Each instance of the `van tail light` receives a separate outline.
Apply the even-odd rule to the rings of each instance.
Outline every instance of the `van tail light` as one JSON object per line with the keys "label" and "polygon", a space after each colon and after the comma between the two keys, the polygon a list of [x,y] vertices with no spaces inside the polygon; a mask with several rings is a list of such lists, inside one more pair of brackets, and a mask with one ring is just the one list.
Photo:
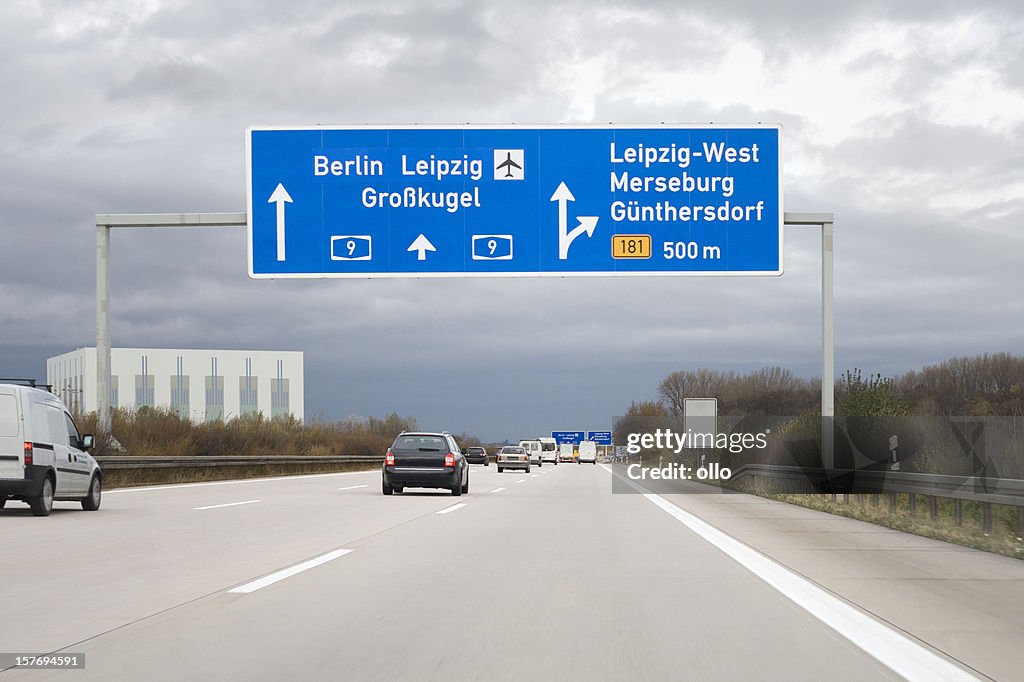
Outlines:
{"label": "van tail light", "polygon": [[28,466],[33,464],[33,446],[31,442],[24,442],[24,464]]}
{"label": "van tail light", "polygon": [[388,450],[385,457],[385,466],[393,466],[395,463],[395,458],[393,452],[390,450]]}
{"label": "van tail light", "polygon": [[450,452],[445,455],[444,466],[447,467],[455,467],[455,457],[453,453]]}

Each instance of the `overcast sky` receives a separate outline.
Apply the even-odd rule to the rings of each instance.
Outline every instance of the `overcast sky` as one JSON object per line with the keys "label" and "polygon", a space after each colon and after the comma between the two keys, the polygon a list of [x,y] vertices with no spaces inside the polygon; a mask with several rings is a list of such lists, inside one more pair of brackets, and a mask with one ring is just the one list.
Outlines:
{"label": "overcast sky", "polygon": [[[12,2],[0,4],[0,88],[5,94],[0,129],[0,264],[0,375],[45,375],[45,357],[95,343],[95,213],[243,211],[245,207],[245,129],[251,125],[466,123],[781,123],[786,211],[834,211],[836,366],[891,375],[956,356],[1005,351],[1020,355],[1024,343],[1024,7],[1016,0],[965,3],[930,0],[842,3],[723,0],[686,2],[418,2],[307,0]],[[557,430],[607,429],[632,400],[655,398],[659,381],[674,370],[708,367],[741,371],[779,364],[803,376],[821,376],[819,231],[795,227],[785,229],[785,274],[778,278],[687,278],[254,281],[247,276],[245,233],[241,228],[115,231],[112,241],[113,339],[114,346],[304,350],[307,416],[415,415],[421,427],[471,432],[487,439],[516,439]],[[407,336],[409,319],[432,321],[435,334]]]}

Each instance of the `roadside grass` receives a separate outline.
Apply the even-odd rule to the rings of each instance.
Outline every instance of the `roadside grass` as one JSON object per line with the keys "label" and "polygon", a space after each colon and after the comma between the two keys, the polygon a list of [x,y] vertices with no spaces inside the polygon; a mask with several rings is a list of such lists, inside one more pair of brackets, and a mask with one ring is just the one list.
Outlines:
{"label": "roadside grass", "polygon": [[935,497],[936,519],[931,519],[931,496],[915,495],[915,506],[911,508],[910,494],[881,495],[865,494],[849,495],[847,503],[840,494],[834,502],[830,495],[810,494],[766,494],[765,497],[833,514],[844,516],[917,535],[991,552],[1018,559],[1024,559],[1024,540],[1018,529],[1017,507],[993,504],[991,508],[992,526],[990,531],[983,530],[983,503],[966,501],[962,503],[962,524],[956,525],[954,499]]}

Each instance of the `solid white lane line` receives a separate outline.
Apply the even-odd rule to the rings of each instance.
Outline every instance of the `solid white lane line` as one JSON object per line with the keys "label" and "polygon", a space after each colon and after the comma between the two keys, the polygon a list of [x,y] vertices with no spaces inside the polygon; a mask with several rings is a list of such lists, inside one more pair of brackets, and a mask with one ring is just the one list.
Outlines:
{"label": "solid white lane line", "polygon": [[339,491],[345,490],[349,490],[368,487],[368,484],[364,484],[360,485],[357,485],[338,488]]}
{"label": "solid white lane line", "polygon": [[521,479],[514,482],[518,484],[520,483],[523,483],[527,481],[527,479]]}
{"label": "solid white lane line", "polygon": [[629,480],[620,476],[623,481],[642,493],[644,497],[719,549],[776,590],[884,665],[911,682],[938,680],[959,681],[975,681],[979,679],[914,640],[878,621],[806,579],[692,514]]}
{"label": "solid white lane line", "polygon": [[538,477],[538,474],[532,474],[531,477],[534,478]]}
{"label": "solid white lane line", "polygon": [[466,503],[459,503],[437,512],[435,514],[447,514],[451,512],[455,511],[466,506]]}
{"label": "solid white lane line", "polygon": [[236,506],[252,504],[261,502],[261,500],[248,500],[250,501],[245,501],[222,504],[205,506],[193,508],[193,510],[204,510]]}
{"label": "solid white lane line", "polygon": [[506,488],[504,487],[500,487],[491,491],[489,491],[493,493],[500,492],[506,490]]}
{"label": "solid white lane line", "polygon": [[282,570],[245,584],[227,591],[231,593],[247,594],[280,581],[284,579],[328,562],[354,551],[349,549],[340,549]]}
{"label": "solid white lane line", "polygon": [[176,490],[197,487],[229,485],[255,483],[300,479],[305,479],[340,476],[345,476],[375,474],[380,476],[380,469],[368,471],[344,472],[287,476],[281,476],[219,481],[153,486],[144,486],[103,490],[103,495],[132,492]]}

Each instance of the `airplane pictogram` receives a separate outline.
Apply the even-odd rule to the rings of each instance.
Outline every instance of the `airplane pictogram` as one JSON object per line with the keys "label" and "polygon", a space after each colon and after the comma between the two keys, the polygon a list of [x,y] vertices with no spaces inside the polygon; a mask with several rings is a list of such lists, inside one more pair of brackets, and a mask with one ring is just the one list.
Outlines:
{"label": "airplane pictogram", "polygon": [[508,170],[507,171],[504,177],[509,178],[513,178],[512,168],[522,170],[522,166],[512,160],[511,152],[509,150],[506,160],[497,166],[495,170],[499,171],[504,168]]}
{"label": "airplane pictogram", "polygon": [[525,149],[494,149],[493,157],[494,161],[494,180],[505,181],[520,181],[525,179]]}

